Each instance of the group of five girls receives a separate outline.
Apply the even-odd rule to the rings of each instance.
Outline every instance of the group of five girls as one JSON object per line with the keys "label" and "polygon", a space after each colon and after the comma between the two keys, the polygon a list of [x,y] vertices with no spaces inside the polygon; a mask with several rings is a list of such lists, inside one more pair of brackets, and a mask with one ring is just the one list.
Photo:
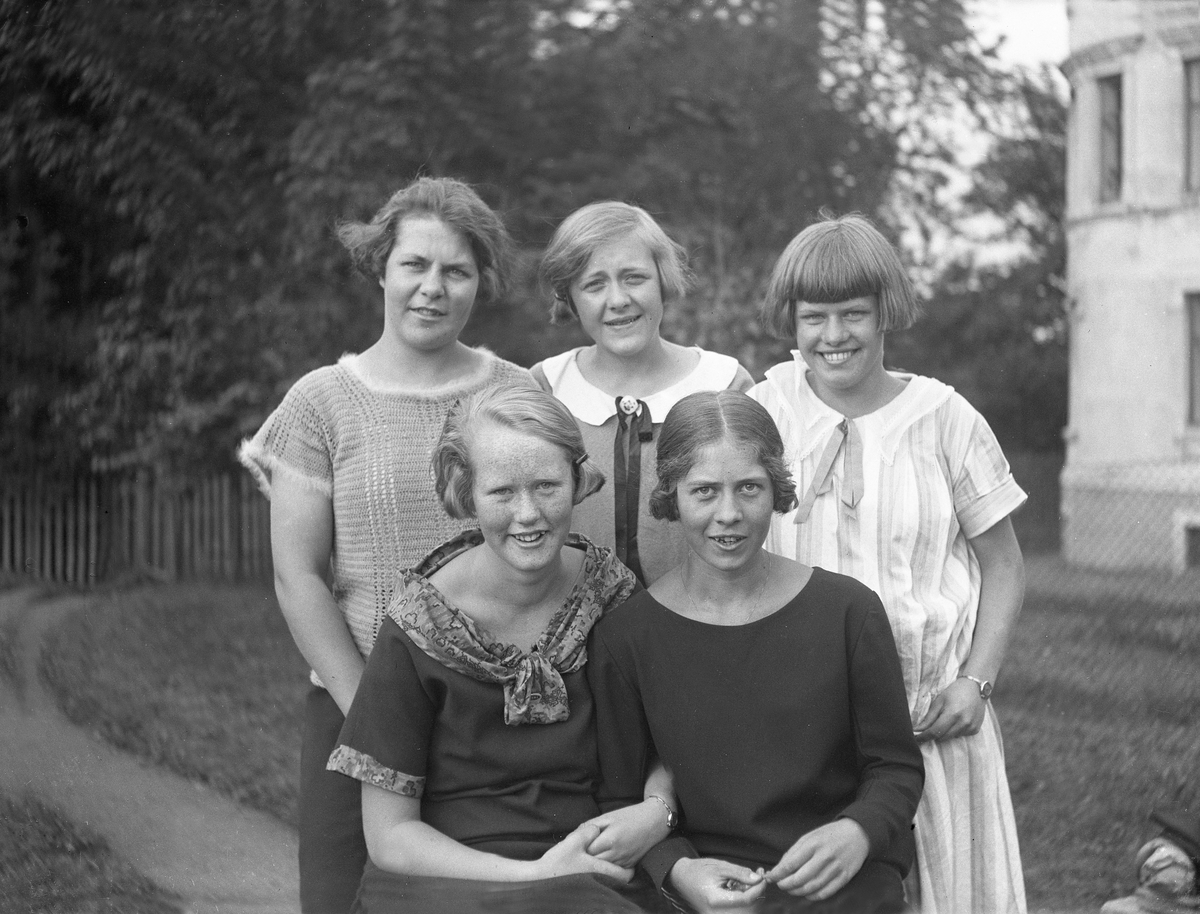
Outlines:
{"label": "group of five girls", "polygon": [[1024,912],[1023,882],[998,726],[988,701],[1023,594],[1022,561],[1008,516],[1024,499],[986,422],[949,386],[884,368],[883,338],[916,318],[912,289],[890,244],[861,216],[822,221],[800,232],[777,262],[762,319],[798,347],[757,386],[734,358],[665,341],[660,331],[664,307],[687,291],[686,254],[645,211],[622,203],[593,203],[566,218],[542,259],[554,320],[577,319],[593,343],[524,369],[458,341],[471,310],[504,294],[509,255],[503,223],[464,183],[424,177],[397,193],[372,220],[339,229],[355,264],[384,289],[384,330],[374,346],[303,377],[241,453],[271,500],[272,542],[279,604],[314,677],[306,709],[301,786],[301,906],[305,912],[722,910]]}

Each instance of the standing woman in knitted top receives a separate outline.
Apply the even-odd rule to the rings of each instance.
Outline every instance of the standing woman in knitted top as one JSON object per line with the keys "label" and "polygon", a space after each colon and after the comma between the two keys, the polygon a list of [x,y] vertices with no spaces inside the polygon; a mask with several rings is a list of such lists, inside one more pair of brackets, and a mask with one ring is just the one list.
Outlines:
{"label": "standing woman in knitted top", "polygon": [[367,856],[357,783],[325,768],[393,593],[398,574],[465,527],[445,513],[437,497],[429,469],[432,450],[452,404],[495,384],[530,383],[526,370],[458,340],[475,303],[490,304],[501,297],[508,276],[510,240],[500,219],[467,184],[451,179],[420,178],[391,197],[370,222],[341,224],[338,233],[357,269],[382,287],[384,310],[383,334],[370,348],[303,376],[239,454],[271,501],[271,535],[277,599],[299,649],[312,668],[314,686],[306,703],[300,798],[300,897],[304,914],[339,914],[351,908]]}
{"label": "standing woman in knitted top", "polygon": [[575,512],[574,529],[608,548],[647,586],[681,562],[687,549],[677,528],[650,515],[647,501],[653,487],[657,434],[669,409],[684,396],[700,391],[749,389],[753,380],[735,358],[667,341],[659,333],[665,304],[683,297],[690,280],[684,248],[670,238],[645,209],[612,201],[589,204],[569,215],[557,229],[542,259],[542,276],[553,294],[552,323],[577,319],[594,344],[574,349],[534,365],[533,377],[571,410],[580,426],[587,449],[611,482],[611,492],[583,503]]}

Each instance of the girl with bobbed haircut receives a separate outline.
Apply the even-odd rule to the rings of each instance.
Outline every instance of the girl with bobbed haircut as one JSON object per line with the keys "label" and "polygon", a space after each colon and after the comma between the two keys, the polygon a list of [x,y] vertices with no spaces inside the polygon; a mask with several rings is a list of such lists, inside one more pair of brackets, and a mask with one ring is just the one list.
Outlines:
{"label": "girl with bobbed haircut", "polygon": [[765,469],[771,481],[774,512],[783,514],[797,507],[796,489],[784,455],[784,445],[775,422],[765,408],[744,393],[728,390],[698,392],[683,398],[668,413],[660,434],[657,459],[658,482],[650,497],[650,511],[655,518],[670,521],[679,520],[677,485],[690,472],[703,448],[727,439],[751,449],[757,462]]}
{"label": "girl with bobbed haircut", "polygon": [[761,321],[766,329],[781,337],[796,337],[796,308],[798,301],[819,304],[838,303],[865,296],[875,296],[879,310],[879,329],[884,332],[910,328],[919,316],[919,308],[912,285],[893,246],[868,219],[858,213],[838,217],[828,216],[797,234],[780,256],[773,270],[761,309]]}
{"label": "girl with bobbed haircut", "polygon": [[542,259],[541,272],[543,280],[552,292],[551,323],[566,323],[578,316],[569,286],[582,274],[593,254],[602,247],[615,241],[633,239],[645,245],[655,260],[664,303],[683,298],[690,287],[692,278],[685,249],[671,238],[644,209],[623,202],[605,201],[587,205],[573,212],[557,228]]}
{"label": "girl with bobbed haircut", "polygon": [[684,251],[645,210],[619,201],[590,203],[569,215],[556,230],[542,261],[541,276],[553,294],[552,324],[576,318],[590,342],[539,362],[530,369],[537,383],[564,403],[578,422],[586,446],[608,479],[610,493],[579,506],[574,515],[575,531],[608,548],[647,586],[682,561],[685,549],[679,527],[649,514],[657,432],[670,409],[683,397],[700,390],[748,390],[754,383],[748,371],[731,356],[671,341],[661,333],[666,304],[684,297],[691,280]]}
{"label": "girl with bobbed haircut", "polygon": [[763,309],[763,324],[794,341],[793,360],[770,367],[749,395],[767,407],[787,447],[800,498],[796,512],[773,517],[765,548],[789,559],[857,577],[879,594],[895,635],[911,721],[928,772],[914,824],[916,867],[908,888],[911,908],[926,914],[956,914],[961,911],[1002,911],[1024,914],[1026,903],[1016,823],[1005,767],[1000,725],[990,697],[1023,603],[1025,567],[1010,515],[1027,500],[986,420],[965,398],[940,380],[886,367],[887,332],[908,327],[917,316],[912,290],[893,247],[864,216],[848,215],[808,225],[787,247],[774,268]]}
{"label": "girl with bobbed haircut", "polygon": [[480,281],[478,300],[483,303],[492,303],[502,298],[510,283],[512,242],[509,233],[498,215],[483,201],[472,187],[457,179],[421,177],[396,193],[380,208],[369,222],[344,221],[338,225],[337,234],[357,270],[370,279],[379,280],[384,276],[386,263],[396,241],[398,226],[405,218],[427,216],[435,218],[461,233],[468,240],[479,271]]}
{"label": "girl with bobbed haircut", "polygon": [[473,433],[481,422],[488,421],[533,436],[561,448],[571,462],[574,481],[574,505],[603,488],[605,476],[586,453],[582,437],[572,415],[556,398],[536,388],[514,386],[491,388],[459,404],[450,411],[432,457],[436,492],[448,514],[458,520],[473,519],[476,513],[473,495],[474,475],[470,446]]}

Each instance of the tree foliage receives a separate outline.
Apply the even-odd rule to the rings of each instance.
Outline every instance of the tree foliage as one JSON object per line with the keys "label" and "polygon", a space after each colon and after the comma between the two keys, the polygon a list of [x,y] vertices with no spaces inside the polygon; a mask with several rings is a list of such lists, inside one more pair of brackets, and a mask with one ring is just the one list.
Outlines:
{"label": "tree foliage", "polygon": [[[696,293],[667,314],[672,337],[732,352],[757,369],[786,349],[758,332],[754,304],[772,257],[821,207],[868,212],[894,228],[933,212],[954,150],[932,125],[946,114],[1011,104],[1014,91],[971,35],[961,0],[630,0],[605,5],[582,0],[262,0],[238,5],[191,0],[146,4],[132,0],[0,0],[0,309],[11,344],[0,359],[4,443],[11,463],[103,464],[223,462],[300,372],[371,342],[380,324],[379,291],[353,276],[330,231],[338,217],[367,217],[387,195],[419,173],[463,176],[503,213],[523,246],[524,281],[512,300],[476,315],[467,336],[525,364],[578,340],[576,330],[550,331],[532,277],[537,252],[563,215],[594,198],[620,198],[648,207],[690,248],[700,280]],[[1004,205],[1018,186],[999,158],[980,184],[978,206]]]}
{"label": "tree foliage", "polygon": [[[964,199],[965,216],[990,216],[997,225],[966,255],[949,264],[938,278],[924,319],[913,332],[900,338],[890,354],[900,365],[935,375],[952,384],[986,415],[1004,444],[1031,450],[1061,450],[1061,431],[1066,423],[1067,393],[1066,249],[1064,232],[1066,107],[1049,74],[1017,74],[1012,77],[1006,114],[1015,123],[1011,133],[998,139],[975,171],[971,190]],[[1017,256],[999,265],[980,260],[978,252],[999,244],[1016,247]]]}

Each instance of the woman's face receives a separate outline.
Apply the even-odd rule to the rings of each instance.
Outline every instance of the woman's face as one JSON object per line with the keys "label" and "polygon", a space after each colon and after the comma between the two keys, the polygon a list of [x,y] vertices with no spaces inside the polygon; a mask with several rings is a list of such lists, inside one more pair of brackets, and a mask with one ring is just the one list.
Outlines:
{"label": "woman's face", "polygon": [[537,437],[487,420],[473,430],[468,447],[474,478],[473,495],[477,519],[487,547],[506,564],[519,572],[536,573],[551,567],[557,562],[570,530],[574,496],[574,479],[569,455],[563,448]]}
{"label": "woman's face", "polygon": [[814,391],[824,400],[830,392],[845,396],[868,388],[883,371],[884,333],[880,330],[879,307],[875,296],[865,296],[838,303],[826,304],[796,303],[796,336],[797,348],[812,374]]}
{"label": "woman's face", "polygon": [[569,292],[583,329],[601,350],[622,358],[637,357],[653,341],[658,339],[663,312],[662,292],[657,266],[649,249],[641,241],[632,238],[604,244],[594,252],[581,274],[570,285]]}
{"label": "woman's face", "polygon": [[700,449],[690,470],[677,486],[676,496],[680,523],[690,552],[714,568],[729,572],[739,571],[759,554],[770,528],[774,499],[771,481],[766,469],[760,464],[752,448],[726,438]]}
{"label": "woman's face", "polygon": [[435,217],[421,215],[406,217],[398,226],[395,242],[386,262],[384,275],[380,281],[385,297],[385,325],[403,345],[420,352],[436,352],[455,344],[470,315],[479,285],[479,271],[468,240],[463,234]]}

